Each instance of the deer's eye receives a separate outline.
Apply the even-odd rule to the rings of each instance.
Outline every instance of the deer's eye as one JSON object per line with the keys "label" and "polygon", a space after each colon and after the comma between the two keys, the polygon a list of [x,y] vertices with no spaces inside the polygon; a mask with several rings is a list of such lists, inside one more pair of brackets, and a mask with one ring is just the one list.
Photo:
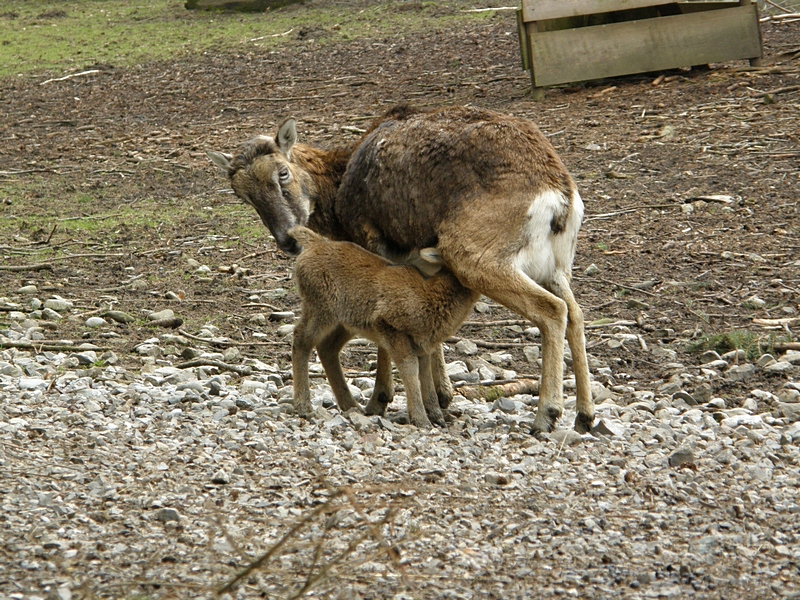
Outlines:
{"label": "deer's eye", "polygon": [[282,167],[279,171],[279,179],[281,183],[285,183],[291,180],[291,173],[287,167]]}

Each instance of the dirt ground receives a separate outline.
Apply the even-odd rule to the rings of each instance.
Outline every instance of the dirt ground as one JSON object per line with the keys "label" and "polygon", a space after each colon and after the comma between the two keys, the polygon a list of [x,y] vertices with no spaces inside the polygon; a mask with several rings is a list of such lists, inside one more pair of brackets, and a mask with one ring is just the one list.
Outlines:
{"label": "dirt ground", "polygon": [[[252,313],[298,308],[290,280],[291,262],[275,250],[265,228],[261,239],[239,241],[230,231],[256,222],[256,215],[227,194],[225,177],[205,158],[206,149],[231,150],[253,134],[272,133],[282,117],[296,115],[301,141],[328,146],[351,141],[370,118],[399,101],[425,106],[472,104],[529,117],[548,135],[579,183],[588,210],[575,265],[575,290],[589,321],[625,321],[640,341],[615,348],[607,347],[607,325],[587,330],[590,351],[623,366],[631,381],[659,382],[663,364],[643,349],[663,345],[678,351],[680,362],[693,362],[697,356],[681,352],[691,340],[743,330],[745,343],[757,354],[773,340],[787,340],[790,325],[772,331],[753,324],[753,318],[775,319],[796,317],[800,292],[798,229],[800,103],[797,91],[761,93],[797,84],[800,29],[796,24],[764,24],[765,66],[757,70],[740,63],[623,78],[548,91],[541,102],[532,101],[528,75],[522,71],[512,10],[470,28],[432,30],[421,34],[319,46],[327,31],[299,29],[288,44],[275,51],[251,50],[127,68],[97,64],[98,74],[43,84],[47,74],[22,76],[1,81],[0,215],[19,224],[18,236],[2,241],[3,265],[29,264],[44,249],[58,256],[92,255],[56,260],[51,271],[0,272],[0,288],[5,296],[28,282],[73,300],[89,314],[105,303],[135,315],[171,305],[189,332],[211,321],[230,339],[252,340]],[[513,343],[520,334],[506,327],[467,325],[460,334],[475,340]],[[125,351],[154,334],[152,328],[119,325],[115,349]],[[250,347],[253,354],[288,365],[288,343]],[[60,338],[93,338],[80,318],[59,324]],[[81,237],[54,225],[77,217],[94,221]],[[496,305],[469,322],[496,322],[516,317]],[[188,258],[210,265],[212,277],[191,278]],[[119,221],[122,208],[137,210],[146,220]],[[249,269],[243,278],[217,271],[233,264]],[[364,367],[364,355],[355,353],[349,366]],[[181,303],[164,299],[170,290],[185,297]],[[735,388],[714,390],[717,395],[736,397]],[[34,216],[47,219],[48,227],[30,225]],[[532,371],[518,352],[520,374]],[[276,286],[290,290],[283,298],[269,292]],[[24,189],[23,198],[12,196],[11,189]],[[278,324],[259,328],[269,335]],[[91,201],[75,202],[84,191]]]}
{"label": "dirt ground", "polygon": [[[289,370],[290,343],[276,332],[282,321],[253,321],[254,314],[298,310],[299,301],[291,281],[292,261],[279,252],[253,211],[228,194],[225,176],[205,156],[208,149],[229,151],[255,134],[272,134],[284,116],[296,116],[300,141],[327,146],[354,141],[370,119],[398,101],[427,107],[472,104],[532,118],[549,137],[578,182],[587,210],[574,268],[574,293],[586,312],[588,344],[594,378],[617,389],[658,390],[676,371],[685,372],[684,391],[696,392],[688,366],[700,364],[697,348],[743,346],[754,360],[774,344],[796,340],[800,325],[800,97],[797,89],[800,54],[800,23],[764,23],[765,66],[751,69],[745,62],[635,76],[549,90],[542,101],[533,102],[529,77],[521,70],[514,12],[504,11],[485,21],[456,29],[433,26],[421,34],[321,45],[329,29],[299,29],[276,51],[254,44],[236,54],[223,52],[128,68],[96,64],[97,74],[43,83],[66,73],[39,73],[0,80],[0,232],[0,296],[23,304],[18,288],[34,283],[42,300],[54,293],[72,301],[77,311],[45,331],[48,340],[88,341],[113,350],[128,370],[142,369],[136,345],[166,331],[146,325],[145,314],[170,307],[183,321],[182,330],[192,336],[210,322],[244,354]],[[539,377],[538,367],[524,359],[522,321],[505,309],[489,302],[485,312],[474,314],[457,335],[512,354],[517,374]],[[715,378],[713,393],[735,408],[753,388],[776,391],[792,376],[759,370],[744,384]],[[113,323],[99,330],[85,326],[86,318],[112,307],[136,317],[132,324]],[[350,345],[342,362],[350,372],[368,370],[374,349]],[[396,10],[434,10],[437,16],[468,6],[462,1],[430,8],[411,1]],[[499,510],[501,490],[484,497],[479,511]],[[736,581],[712,597],[740,597]],[[449,345],[447,360],[464,359]],[[0,329],[8,324],[7,311],[0,313]],[[42,270],[11,270],[44,263]],[[344,3],[358,10],[367,0]],[[588,492],[592,503],[603,493]]]}

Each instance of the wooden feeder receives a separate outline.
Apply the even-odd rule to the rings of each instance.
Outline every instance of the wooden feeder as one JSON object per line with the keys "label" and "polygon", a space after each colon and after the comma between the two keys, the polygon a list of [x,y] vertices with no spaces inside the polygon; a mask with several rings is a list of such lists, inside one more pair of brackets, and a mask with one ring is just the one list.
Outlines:
{"label": "wooden feeder", "polygon": [[746,59],[754,66],[760,65],[762,47],[757,4],[749,0],[730,1],[694,0],[669,3],[660,0],[523,0],[517,13],[523,68],[530,71],[535,96],[541,97],[546,86],[646,72]]}

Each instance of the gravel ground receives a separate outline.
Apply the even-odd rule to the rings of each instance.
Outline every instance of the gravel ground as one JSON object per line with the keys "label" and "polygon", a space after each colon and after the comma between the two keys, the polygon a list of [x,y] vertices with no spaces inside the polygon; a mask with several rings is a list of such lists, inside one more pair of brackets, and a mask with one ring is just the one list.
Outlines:
{"label": "gravel ground", "polygon": [[[457,395],[447,430],[422,431],[405,424],[404,399],[398,394],[384,418],[339,414],[323,378],[313,388],[321,417],[314,423],[292,416],[290,376],[273,365],[242,357],[235,347],[215,353],[205,344],[170,332],[137,347],[142,369],[123,369],[113,352],[92,351],[91,344],[35,354],[15,347],[0,352],[0,528],[3,538],[0,584],[1,598],[150,597],[208,597],[230,583],[230,597],[292,597],[304,593],[333,598],[519,598],[563,596],[587,598],[711,598],[800,597],[800,450],[800,384],[792,380],[777,389],[751,391],[741,407],[727,408],[723,399],[671,390],[670,382],[744,378],[763,368],[797,374],[800,352],[747,364],[742,356],[708,353],[701,368],[669,363],[670,376],[656,388],[593,385],[599,418],[593,434],[579,435],[570,429],[575,399],[570,397],[559,430],[541,440],[527,433],[538,397],[523,394],[490,402]],[[451,377],[457,382],[502,372],[502,352],[450,363]],[[42,342],[42,321],[19,320],[0,336],[4,345]],[[611,369],[592,356],[592,372],[610,377]],[[180,368],[184,357],[222,364]],[[366,396],[372,380],[355,377],[351,383]],[[56,298],[45,303],[64,316],[71,310]],[[235,375],[224,366],[237,366],[245,375]],[[624,327],[613,335],[625,340]]]}

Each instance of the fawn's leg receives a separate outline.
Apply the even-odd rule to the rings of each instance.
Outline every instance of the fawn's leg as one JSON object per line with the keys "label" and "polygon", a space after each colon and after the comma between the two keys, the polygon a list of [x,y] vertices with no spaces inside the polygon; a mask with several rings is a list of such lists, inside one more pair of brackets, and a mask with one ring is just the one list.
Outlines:
{"label": "fawn's leg", "polygon": [[340,360],[340,353],[345,344],[353,337],[343,326],[338,326],[317,344],[317,352],[324,369],[340,410],[344,412],[353,409],[363,411],[361,407],[353,398],[345,379]]}
{"label": "fawn's leg", "polygon": [[377,356],[377,369],[375,383],[372,395],[365,409],[366,415],[384,415],[388,404],[393,400],[394,392],[394,386],[392,380],[392,361],[390,353],[379,345]]}
{"label": "fawn's leg", "polygon": [[452,401],[454,392],[449,376],[447,375],[442,343],[430,354],[432,381],[438,398],[439,405],[442,410],[446,410]]}
{"label": "fawn's leg", "polygon": [[426,413],[432,423],[444,427],[447,425],[440,405],[441,399],[436,392],[434,379],[432,376],[433,356],[437,355],[439,351],[435,350],[430,354],[425,354],[418,356],[419,370],[419,379],[422,399]]}
{"label": "fawn's leg", "polygon": [[293,334],[292,348],[293,394],[293,404],[296,414],[303,417],[309,417],[313,415],[313,408],[310,397],[308,370],[309,361],[315,342],[315,337],[313,333],[313,329],[308,327],[308,322],[302,318],[295,326]]}

